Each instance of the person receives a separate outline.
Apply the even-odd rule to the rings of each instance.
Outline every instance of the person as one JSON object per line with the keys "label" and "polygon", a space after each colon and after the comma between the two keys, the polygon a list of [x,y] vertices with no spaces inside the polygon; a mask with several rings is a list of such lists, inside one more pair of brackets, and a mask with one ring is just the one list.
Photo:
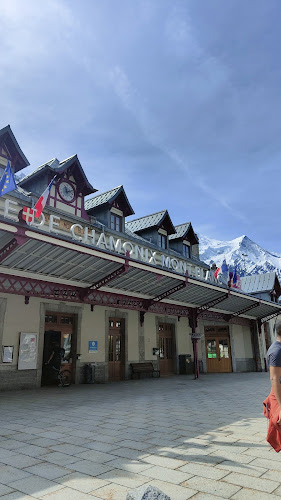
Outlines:
{"label": "person", "polygon": [[279,413],[279,418],[277,422],[281,427],[281,386],[280,382],[281,376],[281,318],[277,317],[275,328],[276,330],[276,339],[273,343],[269,348],[267,352],[267,364],[270,371],[270,375],[271,387],[278,404],[280,410]]}
{"label": "person", "polygon": [[267,351],[267,366],[269,366],[271,386],[271,391],[268,397],[263,401],[264,414],[269,421],[267,435],[267,441],[275,450],[277,452],[281,451],[281,385],[280,381],[281,375],[281,319],[277,318],[275,327],[276,331],[276,339]]}
{"label": "person", "polygon": [[46,364],[57,370],[60,370],[61,366],[61,362],[64,360],[65,354],[65,349],[62,347],[60,345],[57,341],[54,345],[53,350]]}

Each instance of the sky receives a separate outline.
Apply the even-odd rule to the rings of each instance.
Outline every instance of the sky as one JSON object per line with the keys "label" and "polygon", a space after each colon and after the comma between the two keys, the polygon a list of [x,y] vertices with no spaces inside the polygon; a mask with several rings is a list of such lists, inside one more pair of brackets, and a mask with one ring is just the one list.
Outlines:
{"label": "sky", "polygon": [[62,160],[76,153],[91,184],[101,193],[122,184],[135,213],[132,219],[167,209],[175,226],[190,220],[196,232],[220,240],[230,240],[244,234],[265,248],[281,254],[280,210],[281,154],[281,70],[280,62],[281,20],[280,0],[211,0],[71,0],[0,0],[0,43],[1,51],[0,74],[0,129],[9,123],[31,166],[22,171],[26,174],[53,157]]}

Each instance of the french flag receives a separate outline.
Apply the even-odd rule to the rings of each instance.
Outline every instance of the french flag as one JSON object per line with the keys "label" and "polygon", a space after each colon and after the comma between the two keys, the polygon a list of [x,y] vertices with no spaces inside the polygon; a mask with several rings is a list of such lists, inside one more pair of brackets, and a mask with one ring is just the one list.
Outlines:
{"label": "french flag", "polygon": [[49,184],[45,190],[36,203],[34,207],[35,213],[35,217],[39,218],[40,217],[45,206],[52,186],[56,177],[56,175]]}
{"label": "french flag", "polygon": [[219,274],[221,274],[221,268],[217,268],[214,274],[214,278],[217,279],[218,279]]}

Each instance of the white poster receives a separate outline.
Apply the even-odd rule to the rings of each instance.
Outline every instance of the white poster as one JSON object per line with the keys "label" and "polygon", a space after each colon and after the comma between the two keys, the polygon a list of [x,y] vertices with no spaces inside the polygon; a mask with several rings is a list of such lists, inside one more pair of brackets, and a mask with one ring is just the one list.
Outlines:
{"label": "white poster", "polygon": [[19,354],[18,363],[18,370],[25,370],[36,369],[37,365],[37,334],[31,333],[21,333],[20,336]]}

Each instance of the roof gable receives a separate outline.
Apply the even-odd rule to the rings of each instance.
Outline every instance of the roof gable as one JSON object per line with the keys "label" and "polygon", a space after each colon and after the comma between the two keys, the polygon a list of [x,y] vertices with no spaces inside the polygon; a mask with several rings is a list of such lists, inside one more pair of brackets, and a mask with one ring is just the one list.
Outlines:
{"label": "roof gable", "polygon": [[175,227],[174,227],[168,212],[167,209],[159,212],[130,221],[126,222],[126,226],[131,232],[137,233],[145,231],[151,228],[164,228],[168,234],[173,234],[175,231]]}
{"label": "roof gable", "polygon": [[186,239],[186,240],[190,241],[191,244],[198,244],[199,242],[198,238],[196,234],[193,229],[191,222],[188,222],[175,226],[175,233],[169,236],[169,240],[176,240],[180,239],[182,240]]}
{"label": "roof gable", "polygon": [[4,147],[7,152],[12,164],[13,169],[15,173],[21,170],[30,164],[29,162],[23,153],[11,129],[10,125],[8,125],[0,130],[0,148]]}
{"label": "roof gable", "polygon": [[31,173],[24,177],[20,182],[20,186],[28,188],[29,183],[38,177],[46,173],[50,173],[52,175],[62,175],[65,171],[69,169],[72,175],[77,178],[78,181],[81,185],[81,190],[84,195],[90,194],[97,191],[88,181],[77,155],[74,155],[60,162],[56,157],[43,164]]}
{"label": "roof gable", "polygon": [[280,284],[277,276],[275,272],[270,273],[256,274],[249,276],[241,277],[241,286],[243,291],[250,294],[265,292],[270,292],[274,290],[276,291],[279,297],[281,291]]}
{"label": "roof gable", "polygon": [[85,210],[90,212],[96,208],[105,205],[114,206],[121,209],[125,217],[135,214],[134,213],[133,209],[130,204],[127,197],[123,186],[121,185],[106,192],[95,196],[85,201]]}

